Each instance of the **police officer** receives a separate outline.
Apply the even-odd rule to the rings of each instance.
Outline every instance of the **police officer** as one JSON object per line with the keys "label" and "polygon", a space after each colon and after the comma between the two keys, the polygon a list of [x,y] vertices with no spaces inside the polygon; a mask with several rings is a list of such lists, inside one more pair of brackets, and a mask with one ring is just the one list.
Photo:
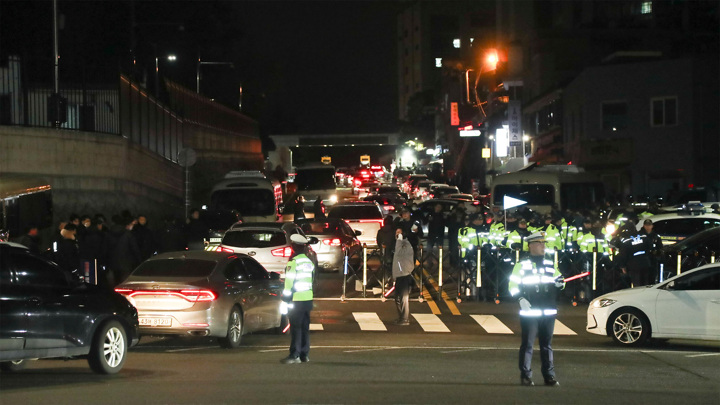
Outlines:
{"label": "police officer", "polygon": [[617,259],[618,266],[621,268],[623,274],[629,274],[632,283],[632,287],[640,287],[648,284],[651,268],[649,249],[651,248],[647,234],[643,234],[637,231],[632,220],[628,220],[624,226],[624,231],[620,237],[619,253]]}
{"label": "police officer", "polygon": [[542,232],[536,232],[527,237],[530,253],[530,257],[515,264],[509,283],[510,294],[514,297],[519,297],[521,326],[522,330],[522,341],[519,352],[519,367],[521,374],[521,384],[527,386],[533,386],[531,364],[534,339],[538,336],[541,355],[542,366],[541,370],[546,386],[558,386],[559,382],[555,378],[553,351],[551,346],[557,309],[556,301],[558,290],[564,288],[564,281],[558,269],[552,260],[546,260],[544,256],[546,239]]}
{"label": "police officer", "polygon": [[287,313],[289,317],[291,337],[290,352],[288,356],[280,361],[284,364],[292,364],[309,361],[309,353],[310,345],[309,336],[310,314],[313,307],[313,283],[316,266],[305,253],[306,246],[309,242],[307,238],[299,234],[294,234],[290,237],[293,253],[285,270],[285,282],[280,313]]}
{"label": "police officer", "polygon": [[656,277],[659,273],[659,256],[661,255],[663,243],[661,238],[653,229],[654,225],[652,219],[648,218],[643,221],[643,226],[638,233],[647,235],[647,240],[649,259],[651,266],[651,272],[649,280],[651,283],[660,279]]}

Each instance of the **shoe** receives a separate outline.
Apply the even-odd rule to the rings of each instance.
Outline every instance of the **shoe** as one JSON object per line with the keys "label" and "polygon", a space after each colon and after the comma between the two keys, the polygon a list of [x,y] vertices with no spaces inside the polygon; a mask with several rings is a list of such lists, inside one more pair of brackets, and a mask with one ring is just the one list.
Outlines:
{"label": "shoe", "polygon": [[534,386],[534,383],[530,378],[526,377],[521,377],[521,385],[526,386]]}
{"label": "shoe", "polygon": [[285,358],[283,358],[280,362],[283,364],[294,364],[301,363],[301,359],[298,357],[289,356]]}
{"label": "shoe", "polygon": [[552,386],[556,387],[560,385],[558,381],[553,377],[550,378],[546,379],[545,378],[544,384],[547,386]]}
{"label": "shoe", "polygon": [[409,320],[403,320],[399,319],[393,322],[395,325],[399,325],[404,326],[410,325],[410,324]]}
{"label": "shoe", "polygon": [[309,356],[305,355],[307,356],[300,356],[300,360],[302,363],[306,363],[310,361],[309,358]]}

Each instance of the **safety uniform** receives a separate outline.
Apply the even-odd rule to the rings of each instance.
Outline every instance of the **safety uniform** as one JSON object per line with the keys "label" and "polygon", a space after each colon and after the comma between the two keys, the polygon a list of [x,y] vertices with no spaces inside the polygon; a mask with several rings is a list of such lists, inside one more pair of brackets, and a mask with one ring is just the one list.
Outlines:
{"label": "safety uniform", "polygon": [[572,248],[572,244],[576,239],[577,232],[577,228],[572,225],[567,223],[563,217],[560,228],[562,240],[564,244],[564,250],[569,250]]}
{"label": "safety uniform", "polygon": [[629,274],[633,287],[643,286],[649,284],[649,280],[651,269],[651,264],[649,250],[652,248],[648,239],[648,235],[640,232],[633,232],[622,235],[620,241],[619,253],[617,259],[618,266],[622,269],[625,269]]}
{"label": "safety uniform", "polygon": [[[531,363],[535,336],[538,335],[542,365],[541,371],[546,383],[555,377],[552,347],[551,345],[557,311],[556,303],[558,288],[555,281],[562,275],[552,260],[547,260],[540,256],[533,256],[519,262],[514,267],[509,282],[509,289],[512,296],[522,299],[526,299],[531,306],[527,309],[521,309],[520,314],[522,333],[522,341],[519,353],[519,368],[521,372],[521,378],[532,379]],[[561,288],[565,288],[563,283]]]}
{"label": "safety uniform", "polygon": [[285,281],[283,293],[283,301],[287,304],[289,309],[288,314],[291,336],[290,357],[307,358],[310,347],[309,336],[310,314],[313,307],[313,282],[315,265],[307,255],[300,253],[290,259],[285,270]]}
{"label": "safety uniform", "polygon": [[560,250],[564,249],[562,237],[560,231],[556,226],[552,224],[548,224],[542,230],[546,235],[546,254],[554,253],[555,249]]}

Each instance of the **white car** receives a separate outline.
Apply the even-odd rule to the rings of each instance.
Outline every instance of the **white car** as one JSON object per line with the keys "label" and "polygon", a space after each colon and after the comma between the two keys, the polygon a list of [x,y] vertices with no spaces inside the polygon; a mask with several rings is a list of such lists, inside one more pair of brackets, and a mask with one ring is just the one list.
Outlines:
{"label": "white car", "polygon": [[713,263],[688,271],[655,285],[622,290],[609,293],[592,300],[587,311],[587,332],[611,337],[618,343],[628,346],[638,346],[649,338],[666,339],[691,339],[720,341],[720,263]]}
{"label": "white car", "polygon": [[[697,205],[700,209],[685,209],[676,213],[672,213],[653,215],[646,218],[652,220],[653,224],[653,231],[659,235],[663,241],[663,245],[667,245],[676,243],[703,230],[715,227],[720,226],[720,215],[712,213],[708,213],[703,210],[702,205]],[[644,220],[639,220],[636,226],[638,231],[642,229]]]}

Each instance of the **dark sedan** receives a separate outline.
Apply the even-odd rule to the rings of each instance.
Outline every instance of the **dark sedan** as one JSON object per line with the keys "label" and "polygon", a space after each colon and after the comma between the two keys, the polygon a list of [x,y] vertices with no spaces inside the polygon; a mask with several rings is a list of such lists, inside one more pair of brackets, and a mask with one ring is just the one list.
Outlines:
{"label": "dark sedan", "polygon": [[54,263],[31,253],[24,246],[12,243],[0,243],[0,347],[0,366],[5,371],[13,371],[23,368],[28,359],[43,358],[65,358],[77,356],[86,356],[92,371],[106,375],[116,373],[122,368],[127,356],[128,348],[138,342],[138,312],[125,298],[109,289],[84,283],[71,273],[62,269]]}
{"label": "dark sedan", "polygon": [[317,255],[318,267],[324,269],[334,271],[338,271],[343,268],[345,252],[354,261],[358,258],[358,254],[362,249],[361,243],[358,239],[355,232],[343,219],[331,218],[324,220],[306,219],[298,222],[299,226],[307,236],[316,237],[319,241],[313,248]]}

